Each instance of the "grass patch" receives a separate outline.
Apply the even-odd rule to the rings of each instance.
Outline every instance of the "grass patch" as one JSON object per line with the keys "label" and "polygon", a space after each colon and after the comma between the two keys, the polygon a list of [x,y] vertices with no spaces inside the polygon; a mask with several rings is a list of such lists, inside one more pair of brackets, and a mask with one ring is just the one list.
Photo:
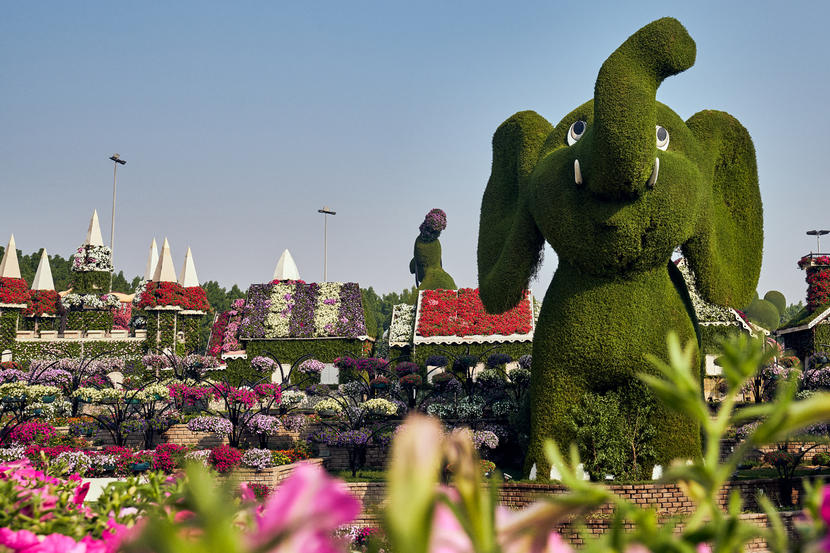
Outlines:
{"label": "grass patch", "polygon": [[386,478],[386,473],[382,470],[370,470],[361,470],[357,471],[356,476],[353,477],[350,470],[340,471],[335,471],[333,475],[347,482],[385,482]]}

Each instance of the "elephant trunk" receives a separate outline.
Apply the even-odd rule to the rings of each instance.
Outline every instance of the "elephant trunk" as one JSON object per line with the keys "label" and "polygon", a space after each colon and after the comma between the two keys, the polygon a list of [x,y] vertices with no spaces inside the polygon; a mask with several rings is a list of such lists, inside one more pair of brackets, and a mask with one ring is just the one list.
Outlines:
{"label": "elephant trunk", "polygon": [[655,165],[656,151],[656,91],[663,79],[687,69],[693,65],[696,53],[695,43],[683,26],[674,18],[663,18],[644,27],[630,37],[603,63],[596,81],[594,99],[594,130],[593,143],[594,155],[586,184],[591,191],[601,197],[618,200],[636,197],[642,193]]}

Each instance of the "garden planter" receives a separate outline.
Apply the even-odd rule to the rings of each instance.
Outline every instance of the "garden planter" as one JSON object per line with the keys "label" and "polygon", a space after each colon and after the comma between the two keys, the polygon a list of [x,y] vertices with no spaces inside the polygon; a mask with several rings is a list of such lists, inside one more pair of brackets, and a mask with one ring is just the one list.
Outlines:
{"label": "garden planter", "polygon": [[129,398],[131,399],[127,399],[126,402],[128,404],[134,405],[142,403],[141,402],[141,400],[136,398]]}
{"label": "garden planter", "polygon": [[2,398],[2,403],[7,404],[15,404],[24,403],[25,401],[25,397],[6,396]]}
{"label": "garden planter", "polygon": [[140,472],[144,472],[150,469],[150,462],[142,462],[140,463],[135,463],[131,465],[131,470],[136,473]]}
{"label": "garden planter", "polygon": [[53,403],[56,399],[54,395],[46,395],[48,396],[43,396],[41,400],[44,403]]}

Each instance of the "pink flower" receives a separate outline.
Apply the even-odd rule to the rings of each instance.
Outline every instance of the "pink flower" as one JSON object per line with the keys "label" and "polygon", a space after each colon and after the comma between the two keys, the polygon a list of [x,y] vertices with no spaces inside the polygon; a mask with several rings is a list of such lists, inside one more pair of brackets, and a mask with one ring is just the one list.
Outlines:
{"label": "pink flower", "polygon": [[76,488],[73,497],[73,502],[77,505],[81,505],[83,502],[88,492],[90,486],[90,482],[86,482]]}
{"label": "pink flower", "polygon": [[28,530],[13,531],[8,528],[0,528],[0,545],[8,548],[14,551],[19,551],[36,544],[39,543],[37,536]]}
{"label": "pink flower", "polygon": [[332,535],[338,528],[350,522],[360,513],[361,502],[350,494],[344,483],[328,476],[320,466],[301,462],[292,473],[275,491],[270,497],[257,520],[257,531],[252,537],[253,545],[262,545],[283,532],[287,533],[285,551],[303,551],[323,553],[344,551],[344,545]]}

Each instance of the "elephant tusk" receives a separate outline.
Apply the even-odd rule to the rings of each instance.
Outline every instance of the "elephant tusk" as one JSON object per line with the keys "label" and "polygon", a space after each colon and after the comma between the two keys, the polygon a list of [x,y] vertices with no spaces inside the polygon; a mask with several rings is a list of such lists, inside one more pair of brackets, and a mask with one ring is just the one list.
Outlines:
{"label": "elephant tusk", "polygon": [[580,166],[578,159],[574,159],[574,175],[575,183],[580,186],[583,182]]}
{"label": "elephant tusk", "polygon": [[648,180],[646,185],[650,188],[653,188],[657,182],[659,171],[659,158],[655,158],[655,163],[651,175]]}

